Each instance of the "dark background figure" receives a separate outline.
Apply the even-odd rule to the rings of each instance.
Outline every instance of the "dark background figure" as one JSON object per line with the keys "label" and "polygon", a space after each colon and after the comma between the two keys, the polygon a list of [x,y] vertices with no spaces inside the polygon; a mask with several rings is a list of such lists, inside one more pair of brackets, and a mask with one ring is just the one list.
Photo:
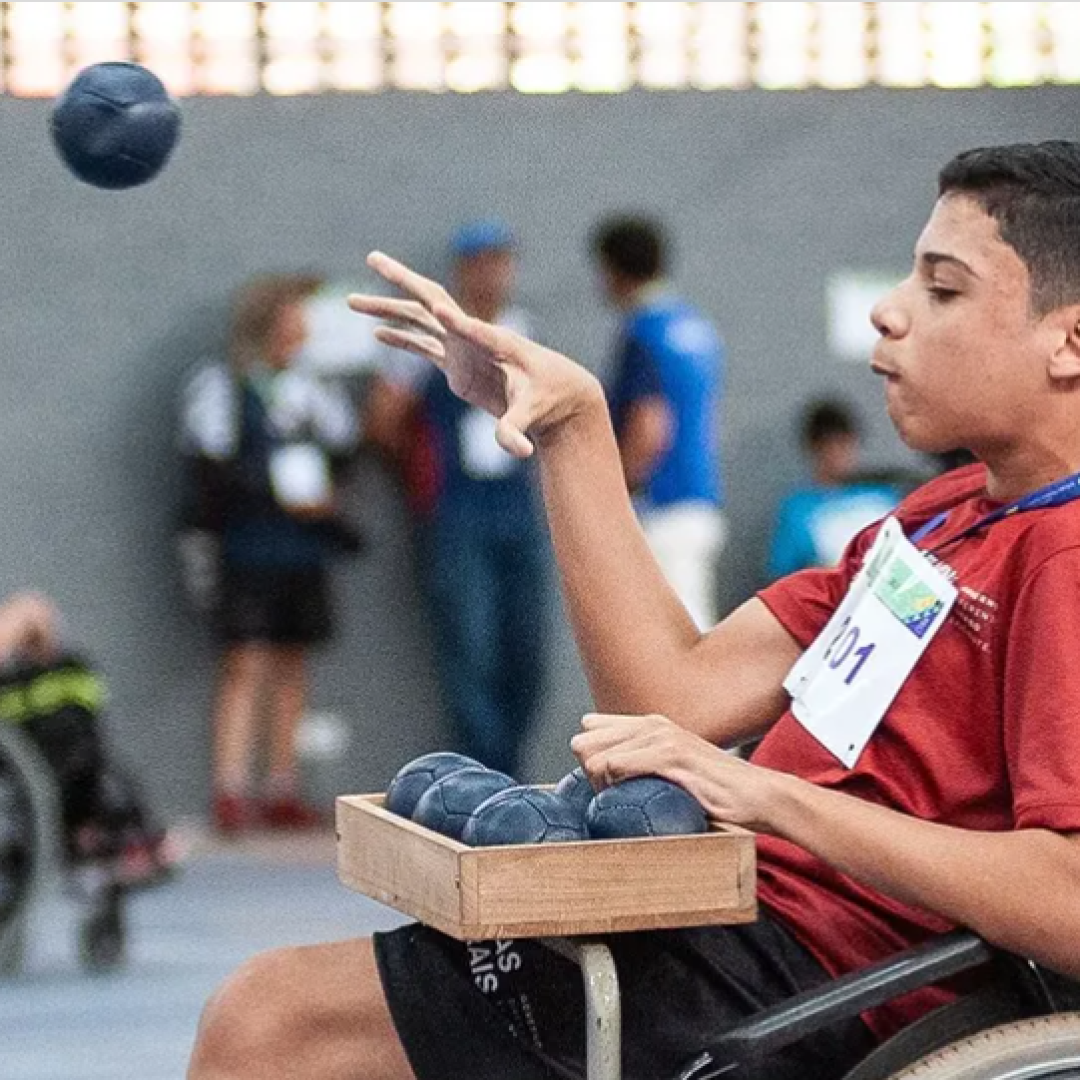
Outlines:
{"label": "dark background figure", "polygon": [[861,473],[862,429],[854,408],[840,399],[817,399],[806,405],[800,425],[800,444],[808,466],[809,478],[786,493],[780,504],[770,547],[768,574],[773,580],[810,567],[831,567],[837,565],[847,544],[861,529],[887,515],[904,498],[905,486],[897,480]]}
{"label": "dark background figure", "polygon": [[727,534],[720,456],[720,415],[726,352],[716,328],[694,305],[676,295],[668,283],[668,240],[661,226],[651,219],[625,216],[606,219],[595,230],[593,246],[606,298],[623,318],[608,394],[625,475],[650,546],[667,578],[700,629],[712,628],[718,617],[718,569]]}
{"label": "dark background figure", "polygon": [[[367,397],[366,434],[400,469],[415,525],[415,553],[420,587],[432,630],[437,673],[457,749],[511,775],[520,765],[524,744],[535,725],[541,695],[546,612],[547,544],[533,468],[513,458],[496,444],[494,418],[453,396],[441,374],[408,355],[394,353],[375,379]],[[462,307],[475,316],[524,333],[531,333],[529,315],[513,305],[517,258],[511,229],[499,220],[480,220],[463,225],[452,238],[453,290]]]}
{"label": "dark background figure", "polygon": [[[239,293],[234,307],[228,363],[202,367],[187,386],[182,431],[190,472],[195,476],[190,522],[196,532],[214,538],[216,569],[220,570],[216,609],[224,644],[214,711],[213,822],[221,834],[233,834],[259,824],[283,829],[316,825],[326,816],[303,802],[299,789],[296,736],[306,708],[308,653],[332,637],[329,563],[339,549],[355,550],[355,539],[339,515],[338,490],[341,474],[355,455],[359,433],[350,397],[294,366],[307,338],[306,304],[322,282],[314,276],[278,275],[256,280]],[[266,779],[257,799],[255,774],[259,730],[266,721]]]}
{"label": "dark background figure", "polygon": [[59,794],[65,854],[71,871],[91,869],[115,888],[130,889],[156,884],[168,878],[171,870],[166,831],[154,819],[135,780],[109,751],[104,725],[108,694],[104,676],[91,662],[62,639],[59,613],[49,599],[25,592],[0,604],[0,724],[16,727],[39,752],[53,778]]}

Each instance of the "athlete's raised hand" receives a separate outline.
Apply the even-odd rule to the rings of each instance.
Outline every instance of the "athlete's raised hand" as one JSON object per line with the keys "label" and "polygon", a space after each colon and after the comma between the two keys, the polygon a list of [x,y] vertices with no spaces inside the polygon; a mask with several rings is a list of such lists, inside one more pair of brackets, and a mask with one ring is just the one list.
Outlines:
{"label": "athlete's raised hand", "polygon": [[467,315],[439,283],[426,278],[383,253],[372,253],[367,264],[405,296],[352,295],[348,302],[353,311],[383,320],[375,335],[385,345],[408,351],[435,364],[445,373],[451,390],[461,398],[498,418],[497,440],[506,451],[521,459],[533,454],[535,439],[566,421],[601,390],[595,378],[574,361],[510,331]]}

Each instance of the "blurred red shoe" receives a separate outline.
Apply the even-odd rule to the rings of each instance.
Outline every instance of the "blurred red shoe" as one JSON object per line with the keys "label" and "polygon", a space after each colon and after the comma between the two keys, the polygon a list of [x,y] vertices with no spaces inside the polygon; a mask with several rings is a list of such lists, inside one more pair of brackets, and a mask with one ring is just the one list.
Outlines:
{"label": "blurred red shoe", "polygon": [[179,860],[178,849],[166,832],[157,835],[134,837],[127,842],[119,856],[116,871],[117,884],[127,889],[143,889],[157,886],[175,878]]}
{"label": "blurred red shoe", "polygon": [[257,823],[257,816],[252,800],[244,796],[226,793],[219,793],[214,796],[212,807],[212,820],[215,831],[223,837],[234,837],[254,827]]}
{"label": "blurred red shoe", "polygon": [[261,807],[261,820],[267,827],[277,830],[289,830],[312,829],[324,827],[329,823],[327,817],[317,809],[304,802],[296,796],[283,796],[263,800]]}

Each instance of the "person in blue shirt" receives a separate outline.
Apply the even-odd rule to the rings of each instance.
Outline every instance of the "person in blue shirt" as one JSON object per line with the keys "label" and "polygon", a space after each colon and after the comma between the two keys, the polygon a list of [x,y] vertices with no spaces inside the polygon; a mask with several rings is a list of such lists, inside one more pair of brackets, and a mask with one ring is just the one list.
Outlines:
{"label": "person in blue shirt", "polygon": [[773,580],[803,569],[836,566],[847,544],[861,529],[891,512],[906,493],[899,484],[859,478],[861,431],[854,411],[841,400],[824,399],[811,402],[805,411],[801,427],[801,445],[810,465],[811,479],[789,491],[780,504],[770,550],[768,573]]}
{"label": "person in blue shirt", "polygon": [[[547,571],[546,536],[534,467],[511,456],[495,443],[496,419],[452,394],[443,375],[409,353],[393,351],[370,388],[365,411],[365,436],[385,451],[400,470],[413,521],[419,587],[432,632],[435,665],[455,749],[512,776],[521,762],[522,748],[537,719],[542,686]],[[512,303],[516,274],[516,241],[508,225],[497,219],[482,219],[465,224],[452,236],[453,290],[462,307],[475,316],[526,335],[533,333],[528,314]]]}
{"label": "person in blue shirt", "polygon": [[718,621],[717,568],[727,535],[721,469],[719,427],[726,353],[718,331],[706,316],[671,290],[666,280],[668,257],[666,236],[658,223],[642,217],[615,217],[602,222],[593,236],[593,247],[607,300],[623,315],[619,341],[607,392],[627,484],[634,498],[639,519],[664,574],[702,630]]}

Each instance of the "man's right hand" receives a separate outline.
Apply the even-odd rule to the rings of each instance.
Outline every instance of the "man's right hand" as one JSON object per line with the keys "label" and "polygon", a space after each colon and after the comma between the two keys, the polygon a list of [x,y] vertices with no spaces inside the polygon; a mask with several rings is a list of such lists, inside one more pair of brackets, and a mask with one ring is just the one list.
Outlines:
{"label": "man's right hand", "polygon": [[497,440],[506,452],[523,459],[534,453],[534,442],[554,432],[586,407],[604,398],[598,381],[580,365],[509,330],[466,315],[442,286],[383,254],[374,252],[367,261],[371,268],[406,295],[407,299],[355,294],[348,299],[351,310],[386,321],[375,333],[383,344],[408,351],[435,364],[445,373],[451,390],[465,401],[486,411],[498,418]]}

